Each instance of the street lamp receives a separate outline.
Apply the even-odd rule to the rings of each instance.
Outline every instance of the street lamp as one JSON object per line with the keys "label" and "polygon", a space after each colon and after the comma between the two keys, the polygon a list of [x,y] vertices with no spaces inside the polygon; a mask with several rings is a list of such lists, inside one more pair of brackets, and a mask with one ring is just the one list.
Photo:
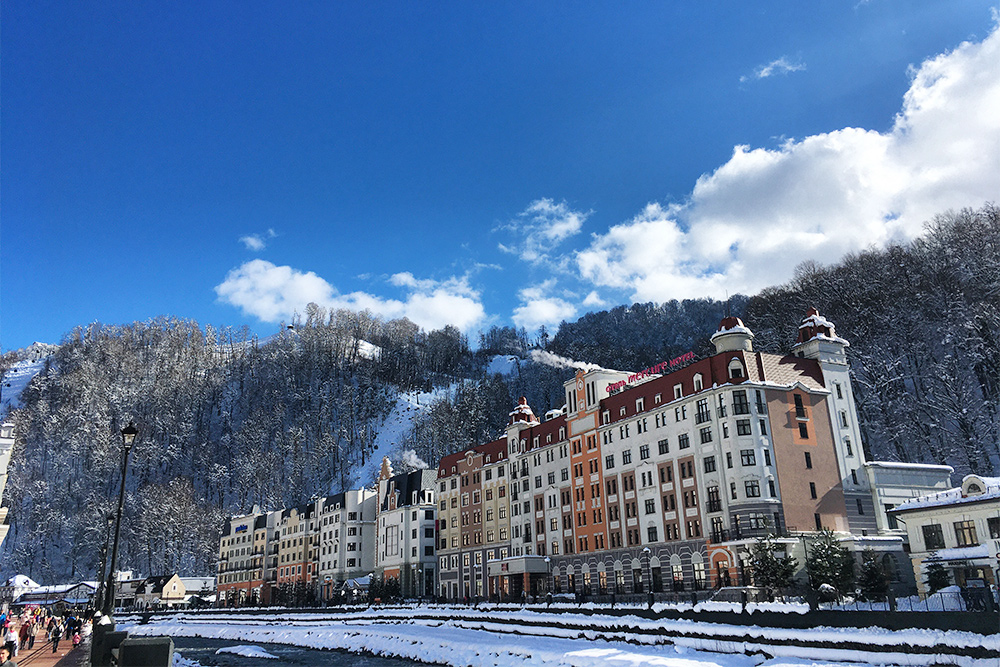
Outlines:
{"label": "street lamp", "polygon": [[646,554],[647,568],[647,581],[650,599],[650,605],[652,601],[653,587],[652,583],[651,566],[651,549],[647,546],[642,549],[642,553]]}
{"label": "street lamp", "polygon": [[99,583],[97,592],[95,597],[96,601],[95,607],[99,608],[103,608],[106,569],[107,563],[107,558],[110,546],[110,539],[111,529],[115,516],[109,513],[106,518],[107,519],[106,538],[101,554],[100,575],[98,581]]}
{"label": "street lamp", "polygon": [[121,430],[123,445],[123,453],[120,492],[115,525],[114,541],[111,553],[111,559],[106,588],[106,597],[102,611],[104,615],[110,616],[114,605],[115,595],[115,574],[120,535],[120,531],[125,495],[125,489],[128,458],[138,432],[134,422],[130,422],[128,426]]}

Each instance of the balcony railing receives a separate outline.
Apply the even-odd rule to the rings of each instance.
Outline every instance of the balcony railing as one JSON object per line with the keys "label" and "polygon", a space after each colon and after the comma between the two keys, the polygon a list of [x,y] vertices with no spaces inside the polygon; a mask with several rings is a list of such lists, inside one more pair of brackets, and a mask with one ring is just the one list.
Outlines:
{"label": "balcony railing", "polygon": [[708,411],[700,411],[696,413],[696,424],[705,423],[711,419],[711,413]]}
{"label": "balcony railing", "polygon": [[709,539],[710,543],[716,544],[747,539],[755,539],[769,536],[776,537],[788,537],[790,533],[789,529],[772,527],[756,528],[741,527],[734,529],[725,529],[717,531],[712,531],[709,535]]}

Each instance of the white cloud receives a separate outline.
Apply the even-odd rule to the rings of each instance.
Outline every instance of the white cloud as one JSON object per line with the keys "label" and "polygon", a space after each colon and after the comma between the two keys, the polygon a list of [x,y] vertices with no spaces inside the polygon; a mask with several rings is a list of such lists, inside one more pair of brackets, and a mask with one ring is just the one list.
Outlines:
{"label": "white cloud", "polygon": [[764,65],[758,66],[750,77],[745,75],[740,77],[740,82],[745,82],[751,79],[764,79],[779,74],[786,74],[790,72],[801,71],[806,70],[806,65],[802,62],[790,60],[786,55],[781,57]]}
{"label": "white cloud", "polygon": [[504,252],[518,255],[520,259],[536,265],[552,261],[550,253],[557,245],[580,232],[583,223],[590,214],[572,210],[565,202],[555,203],[552,199],[544,198],[533,202],[511,222],[501,226],[496,230],[508,232],[507,242],[501,242],[497,245]]}
{"label": "white cloud", "polygon": [[582,302],[583,307],[596,308],[606,306],[607,302],[600,296],[596,290],[590,292],[584,299]]}
{"label": "white cloud", "polygon": [[272,239],[278,237],[273,228],[268,228],[265,234],[252,234],[240,237],[239,242],[243,244],[245,248],[254,252],[258,252],[262,250],[266,247],[267,243],[265,239]]}
{"label": "white cloud", "polygon": [[245,263],[229,272],[224,281],[215,288],[220,301],[238,307],[245,313],[267,322],[289,320],[296,313],[303,313],[307,304],[312,302],[329,309],[342,308],[358,311],[366,309],[388,319],[406,317],[426,330],[437,329],[451,324],[464,331],[472,329],[484,319],[485,313],[479,295],[464,278],[454,277],[444,281],[420,280],[408,273],[397,273],[389,279],[392,285],[405,288],[408,293],[405,300],[389,299],[363,292],[341,294],[328,282],[312,272],[303,272],[288,266],[277,266],[264,260],[257,259]]}
{"label": "white cloud", "polygon": [[576,313],[576,307],[564,299],[548,294],[555,284],[555,280],[549,280],[541,284],[519,290],[521,305],[514,309],[512,319],[517,326],[521,326],[529,331],[533,331],[542,325],[555,329],[562,321],[573,317]]}
{"label": "white cloud", "polygon": [[254,234],[240,237],[239,241],[249,250],[256,252],[263,250],[266,246],[266,242],[258,235]]}
{"label": "white cloud", "polygon": [[650,205],[634,218],[594,237],[589,246],[575,256],[580,275],[596,285],[627,290],[635,301],[656,301],[705,295],[722,298],[726,291],[750,293],[790,279],[794,266],[805,260],[832,263],[848,252],[913,238],[922,231],[924,222],[941,212],[997,200],[1000,190],[1000,29],[996,28],[983,42],[962,44],[953,51],[928,60],[912,71],[912,82],[893,126],[887,133],[850,127],[785,143],[774,150],[737,146],[729,160],[712,173],[701,176],[684,205]]}

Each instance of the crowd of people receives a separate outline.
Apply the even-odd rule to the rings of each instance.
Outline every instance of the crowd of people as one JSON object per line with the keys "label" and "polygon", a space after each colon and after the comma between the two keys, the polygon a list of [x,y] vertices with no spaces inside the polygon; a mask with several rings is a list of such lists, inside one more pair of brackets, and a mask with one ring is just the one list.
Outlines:
{"label": "crowd of people", "polygon": [[37,640],[51,643],[52,652],[56,654],[61,641],[69,641],[75,649],[81,642],[87,624],[82,617],[71,612],[67,613],[63,616],[56,616],[47,610],[37,608],[24,610],[20,615],[10,615],[6,613],[0,613],[0,627],[2,642],[0,646],[0,667],[17,667],[14,658],[22,651],[33,650]]}

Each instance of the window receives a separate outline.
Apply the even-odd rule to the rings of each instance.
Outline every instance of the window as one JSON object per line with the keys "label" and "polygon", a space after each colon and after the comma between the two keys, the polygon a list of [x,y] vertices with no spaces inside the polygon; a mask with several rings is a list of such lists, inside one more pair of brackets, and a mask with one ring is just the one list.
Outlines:
{"label": "window", "polygon": [[761,435],[768,435],[767,426],[767,421],[764,419],[759,419],[759,427]]}
{"label": "window", "polygon": [[810,470],[813,466],[812,467],[812,462],[811,453],[809,452],[805,452],[804,454],[805,462],[805,467]]}
{"label": "window", "polygon": [[721,502],[719,487],[713,486],[707,489],[708,506],[707,509],[708,512],[716,512],[721,511],[722,507]]}
{"label": "window", "polygon": [[734,358],[729,365],[729,377],[735,379],[744,377],[744,371],[743,367],[741,363],[738,359]]}
{"label": "window", "polygon": [[939,524],[922,525],[923,536],[926,550],[931,551],[945,548],[942,526]]}
{"label": "window", "polygon": [[760,497],[760,488],[758,480],[747,480],[744,482],[746,495],[749,498],[753,498]]}
{"label": "window", "polygon": [[863,515],[865,514],[862,500],[859,498],[860,499],[856,499],[856,501],[857,511],[859,515]]}
{"label": "window", "polygon": [[806,418],[806,414],[802,396],[798,394],[793,394],[793,399],[795,408],[796,418]]}
{"label": "window", "polygon": [[696,408],[696,423],[700,424],[709,421],[711,417],[708,406],[708,399],[701,399],[697,401]]}
{"label": "window", "polygon": [[846,456],[853,456],[853,452],[852,445],[850,437],[845,437],[844,440],[846,451]]}
{"label": "window", "polygon": [[838,399],[843,399],[843,396],[842,387],[840,383],[834,383],[835,387],[836,394]]}
{"label": "window", "polygon": [[743,436],[747,436],[752,435],[751,424],[750,419],[738,419],[737,422],[737,435]]}
{"label": "window", "polygon": [[816,486],[815,482],[809,482],[810,493],[810,497],[813,499],[818,499]]}
{"label": "window", "polygon": [[763,450],[764,460],[764,465],[767,466],[771,466],[771,459],[770,450],[766,449]]}
{"label": "window", "polygon": [[734,415],[739,415],[750,414],[750,410],[746,392],[745,390],[735,390],[733,393],[733,411]]}
{"label": "window", "polygon": [[645,514],[652,514],[656,512],[655,503],[655,499],[647,499],[644,504]]}
{"label": "window", "polygon": [[730,436],[730,432],[729,423],[724,420],[721,424],[722,432],[722,437],[727,440]]}
{"label": "window", "polygon": [[726,456],[726,465],[727,469],[732,469],[733,465],[732,453],[727,451]]}
{"label": "window", "polygon": [[704,458],[703,462],[704,464],[704,472],[708,473],[716,471],[716,461],[714,456],[709,456]]}
{"label": "window", "polygon": [[731,499],[736,500],[737,498],[737,484],[734,480],[734,482],[731,482]]}
{"label": "window", "polygon": [[841,427],[846,428],[849,426],[848,419],[846,411],[840,411],[839,416],[840,414],[840,421]]}
{"label": "window", "polygon": [[650,456],[650,449],[649,445],[641,445],[639,451],[641,460],[647,460]]}
{"label": "window", "polygon": [[658,541],[658,537],[657,530],[656,526],[649,526],[647,530],[648,542],[654,542]]}
{"label": "window", "polygon": [[678,445],[679,449],[687,449],[690,445],[689,438],[688,434],[685,433],[678,436]]}
{"label": "window", "polygon": [[669,439],[662,439],[658,441],[658,454],[663,455],[669,453]]}
{"label": "window", "polygon": [[991,538],[996,539],[1000,539],[1000,518],[995,517],[991,517],[987,519],[987,525],[989,533]]}
{"label": "window", "polygon": [[808,431],[808,425],[805,423],[799,423],[798,426],[799,434],[800,438],[804,439],[808,439],[809,436]]}
{"label": "window", "polygon": [[700,429],[700,442],[703,444],[707,443],[712,442],[712,434],[711,427],[707,427]]}
{"label": "window", "polygon": [[741,450],[740,449],[741,463],[742,466],[751,466],[755,465],[755,454],[754,450],[750,449],[745,449]]}
{"label": "window", "polygon": [[623,465],[627,465],[631,464],[632,457],[631,450],[624,450],[622,453],[622,461]]}
{"label": "window", "polygon": [[682,384],[676,384],[673,388],[674,399],[680,399],[683,395],[683,389]]}
{"label": "window", "polygon": [[975,528],[974,521],[970,520],[954,522],[954,527],[956,536],[956,540],[959,547],[966,546],[974,546],[978,545],[977,535]]}

